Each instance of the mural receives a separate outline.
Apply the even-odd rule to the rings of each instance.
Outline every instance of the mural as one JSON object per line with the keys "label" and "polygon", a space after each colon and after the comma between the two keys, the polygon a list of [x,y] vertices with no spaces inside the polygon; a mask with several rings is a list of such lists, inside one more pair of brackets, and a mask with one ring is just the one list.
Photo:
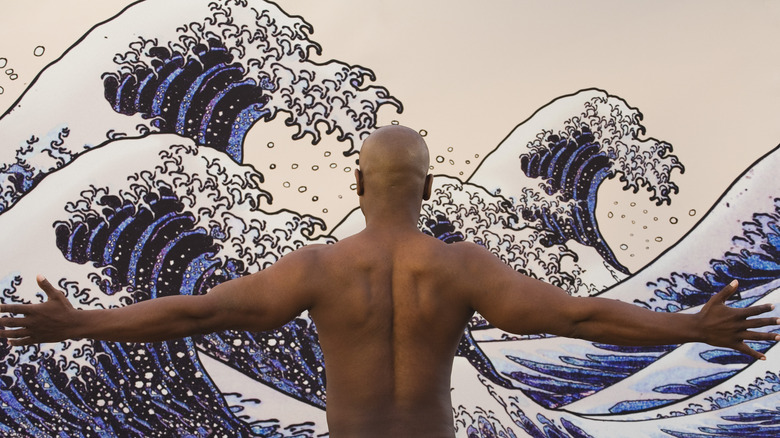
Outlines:
{"label": "mural", "polygon": [[[398,123],[411,104],[380,81],[381,73],[347,60],[318,58],[326,49],[312,39],[313,24],[279,5],[261,0],[149,0],[136,2],[91,30],[42,71],[0,118],[0,296],[2,303],[36,303],[43,298],[33,278],[44,271],[79,308],[106,308],[173,294],[202,294],[221,282],[266,268],[285,254],[306,244],[334,242],[362,228],[362,218],[347,180],[363,138],[383,122]],[[647,136],[640,110],[609,90],[585,87],[552,96],[531,115],[520,115],[487,152],[469,155],[470,172],[445,172],[448,156],[433,153],[434,190],[420,220],[420,230],[447,242],[470,240],[482,245],[520,272],[552,283],[575,295],[612,297],[661,312],[693,312],[734,277],[741,281],[734,307],[778,301],[780,281],[780,183],[775,175],[780,153],[774,148],[742,171],[698,223],[680,241],[641,269],[630,266],[610,238],[599,211],[604,183],[617,182],[622,192],[660,207],[674,204],[685,165],[668,142]],[[230,331],[162,343],[132,344],[81,340],[27,347],[0,346],[0,432],[4,436],[218,436],[315,437],[327,435],[325,378],[316,329],[305,313],[278,330],[256,333]],[[698,344],[629,348],[547,336],[516,336],[503,333],[475,315],[460,344],[451,382],[458,437],[612,437],[617,426],[634,436],[715,437],[780,435],[780,352],[770,343],[751,343],[769,359],[759,362],[735,352]],[[292,183],[303,162],[313,185]],[[287,169],[278,162],[280,152],[295,157]],[[315,155],[327,164],[310,164],[307,157]]]}

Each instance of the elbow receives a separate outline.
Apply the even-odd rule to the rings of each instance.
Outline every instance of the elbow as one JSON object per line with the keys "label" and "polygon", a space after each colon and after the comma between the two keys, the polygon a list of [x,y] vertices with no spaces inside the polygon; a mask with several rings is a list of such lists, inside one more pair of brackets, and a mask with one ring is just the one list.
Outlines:
{"label": "elbow", "polygon": [[[561,332],[558,335],[569,338],[590,340],[594,340],[599,337],[598,330],[598,325],[594,323],[597,319],[597,315],[593,314],[593,309],[588,305],[574,307],[570,313],[563,318],[563,323],[560,328]],[[591,304],[586,301],[581,300],[581,304]]]}
{"label": "elbow", "polygon": [[189,320],[191,325],[190,330],[193,334],[200,335],[222,330],[225,323],[225,319],[213,299],[207,294],[196,297],[198,298],[196,305],[191,307],[188,311],[187,320]]}

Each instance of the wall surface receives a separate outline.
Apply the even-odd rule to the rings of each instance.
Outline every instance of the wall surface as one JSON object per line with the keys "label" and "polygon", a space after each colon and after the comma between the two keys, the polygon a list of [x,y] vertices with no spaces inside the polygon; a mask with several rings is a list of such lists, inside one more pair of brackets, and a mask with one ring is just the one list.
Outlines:
{"label": "wall surface", "polygon": [[[286,253],[306,244],[335,242],[361,229],[353,172],[362,140],[378,126],[399,123],[421,131],[431,149],[434,197],[424,205],[420,229],[445,241],[470,240],[484,245],[517,270],[556,284],[574,295],[611,297],[661,311],[694,311],[733,277],[741,281],[736,307],[776,301],[780,274],[780,184],[775,171],[779,163],[780,61],[775,52],[780,40],[780,2],[565,1],[413,2],[166,0],[125,1],[39,0],[33,3],[0,2],[0,303],[37,302],[42,298],[34,276],[44,272],[80,308],[111,307],[173,294],[199,294],[228,279],[264,269]],[[123,344],[82,340],[22,348],[0,344],[0,428],[3,434],[139,436],[195,435],[318,436],[327,433],[322,359],[315,329],[306,314],[279,330],[261,333],[227,332],[156,344]],[[746,436],[778,434],[780,357],[772,344],[754,343],[769,359],[765,362],[702,344],[646,348],[626,348],[545,336],[512,336],[476,320],[462,339],[451,382],[458,436],[613,436],[617,426],[628,436]]]}

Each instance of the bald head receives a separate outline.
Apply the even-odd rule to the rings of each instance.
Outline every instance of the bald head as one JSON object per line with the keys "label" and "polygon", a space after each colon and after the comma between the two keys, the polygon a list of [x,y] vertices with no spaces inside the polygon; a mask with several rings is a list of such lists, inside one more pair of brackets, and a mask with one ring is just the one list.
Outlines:
{"label": "bald head", "polygon": [[429,165],[429,158],[427,145],[419,133],[409,128],[397,124],[379,128],[366,138],[361,149],[359,161],[361,169],[365,175],[376,173],[380,174],[399,173],[408,178],[413,177],[425,178]]}
{"label": "bald head", "polygon": [[427,146],[421,135],[414,130],[400,125],[393,125],[379,128],[366,138],[362,146],[359,158],[360,172],[358,176],[359,194],[371,197],[385,197],[392,198],[392,202],[421,201],[425,195],[426,177],[429,166],[429,155]]}

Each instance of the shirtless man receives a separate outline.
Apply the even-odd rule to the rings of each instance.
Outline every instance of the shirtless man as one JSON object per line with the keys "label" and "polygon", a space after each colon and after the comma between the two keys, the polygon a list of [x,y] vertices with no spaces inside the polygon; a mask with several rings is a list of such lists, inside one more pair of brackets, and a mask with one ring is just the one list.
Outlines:
{"label": "shirtless man", "polygon": [[8,338],[13,346],[80,338],[130,342],[152,342],[229,329],[261,331],[282,326],[306,309],[317,326],[327,372],[327,416],[331,437],[454,437],[454,429],[450,393],[450,375],[457,346],[469,319],[477,311],[498,328],[517,334],[546,333],[613,344],[644,345],[702,342],[734,349],[762,360],[764,356],[745,345],[744,340],[780,340],[780,335],[749,330],[778,323],[777,318],[748,318],[772,310],[771,304],[740,309],[726,307],[725,300],[736,291],[736,281],[719,292],[696,314],[674,314],[649,311],[630,304],[599,298],[574,298],[554,286],[521,275],[477,244],[462,242],[449,245],[419,232],[417,225],[422,201],[430,195],[432,177],[427,174],[429,159],[426,144],[415,131],[398,125],[378,129],[365,140],[360,155],[360,169],[356,171],[357,189],[367,228],[333,245],[311,245],[293,252],[263,271],[218,285],[205,295],[165,297],[110,310],[74,310],[63,293],[39,276],[39,283],[49,300],[39,305],[0,305],[0,311],[21,316],[0,318],[0,338]]}

